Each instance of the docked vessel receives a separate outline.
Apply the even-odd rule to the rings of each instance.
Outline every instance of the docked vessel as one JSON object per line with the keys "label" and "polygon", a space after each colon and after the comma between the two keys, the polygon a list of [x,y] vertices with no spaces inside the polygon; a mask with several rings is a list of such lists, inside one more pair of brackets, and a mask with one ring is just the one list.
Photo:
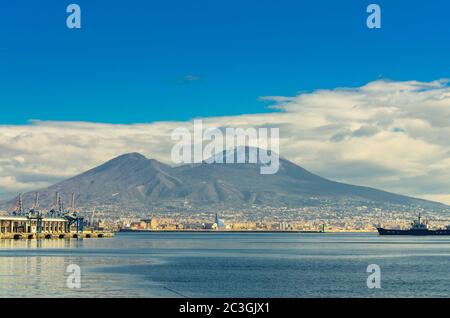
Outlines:
{"label": "docked vessel", "polygon": [[417,220],[414,220],[411,225],[410,229],[386,229],[381,227],[377,227],[378,233],[381,235],[413,235],[417,236],[434,235],[450,235],[450,226],[448,226],[444,229],[438,229],[432,230],[428,228],[428,224],[422,222],[420,214]]}

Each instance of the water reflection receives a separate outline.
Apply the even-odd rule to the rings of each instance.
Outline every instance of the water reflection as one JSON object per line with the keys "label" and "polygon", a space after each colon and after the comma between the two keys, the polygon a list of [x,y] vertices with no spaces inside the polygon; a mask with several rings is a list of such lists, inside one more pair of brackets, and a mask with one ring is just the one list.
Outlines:
{"label": "water reflection", "polygon": [[43,239],[35,240],[37,239],[27,240],[20,240],[6,239],[2,239],[0,242],[0,250],[5,249],[26,249],[43,248],[47,249],[68,248],[77,248],[82,247],[83,243],[82,239],[78,240],[74,239]]}
{"label": "water reflection", "polygon": [[[85,239],[73,240],[56,239],[48,240],[0,240],[0,297],[118,297],[122,296],[137,297],[142,295],[142,290],[134,288],[140,284],[139,280],[121,275],[113,275],[92,270],[101,267],[107,268],[114,266],[152,264],[153,260],[140,256],[137,250],[131,252],[132,256],[127,256],[126,251],[117,250],[113,239]],[[70,264],[77,264],[81,269],[81,289],[69,289],[66,284],[69,274],[66,270]],[[167,296],[167,292],[159,287],[153,292],[148,288],[143,289],[146,295],[161,296]]]}
{"label": "water reflection", "polygon": [[[0,297],[178,297],[183,294],[192,297],[348,297],[442,296],[450,294],[450,269],[447,265],[450,258],[450,238],[385,238],[372,234],[329,234],[325,235],[281,234],[220,234],[151,233],[147,234],[120,234],[110,239],[58,240],[0,240]],[[366,266],[373,263],[379,264],[382,270],[383,288],[376,291],[367,289],[365,282],[367,278]],[[66,269],[69,264],[78,264],[81,269],[81,289],[69,289],[66,284],[67,276]]]}

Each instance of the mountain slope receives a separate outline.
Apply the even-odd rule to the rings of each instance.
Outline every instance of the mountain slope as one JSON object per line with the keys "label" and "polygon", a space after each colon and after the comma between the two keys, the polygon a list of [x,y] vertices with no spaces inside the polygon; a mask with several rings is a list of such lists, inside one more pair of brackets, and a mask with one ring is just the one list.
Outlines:
{"label": "mountain slope", "polygon": [[[353,203],[379,205],[392,204],[430,208],[446,208],[442,204],[395,194],[366,187],[357,186],[336,182],[320,177],[285,159],[280,158],[280,167],[278,173],[271,175],[260,175],[260,163],[233,164],[197,164],[172,167],[152,159],[148,159],[136,152],[120,156],[86,172],[45,189],[40,189],[41,206],[50,207],[56,191],[61,192],[67,200],[71,192],[75,193],[78,206],[88,206],[111,205],[119,207],[146,208],[157,206],[173,206],[187,204],[194,207],[208,206],[215,204],[231,207],[254,204],[258,205],[299,207],[307,205],[316,205],[321,202],[332,202],[346,204]],[[32,204],[33,192],[23,195],[26,208]],[[15,203],[13,199],[6,204],[10,207]]]}

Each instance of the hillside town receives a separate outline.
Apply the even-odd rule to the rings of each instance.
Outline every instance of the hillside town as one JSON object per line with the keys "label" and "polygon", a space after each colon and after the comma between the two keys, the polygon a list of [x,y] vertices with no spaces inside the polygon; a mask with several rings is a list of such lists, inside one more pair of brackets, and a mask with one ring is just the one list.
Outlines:
{"label": "hillside town", "polygon": [[[116,210],[112,207],[96,212],[95,222],[97,227],[101,229],[171,231],[195,230],[254,231],[320,231],[324,230],[328,232],[369,232],[376,231],[376,226],[380,225],[393,228],[407,228],[411,222],[418,214],[422,214],[432,228],[440,228],[450,224],[450,220],[442,213],[426,211],[422,208],[394,206],[382,208],[363,205],[344,208],[337,206],[326,206],[295,208],[281,207],[270,207],[252,206],[245,209],[229,209],[223,208],[173,211],[157,209],[146,211],[134,211]],[[219,227],[217,219],[223,220],[223,225]]]}

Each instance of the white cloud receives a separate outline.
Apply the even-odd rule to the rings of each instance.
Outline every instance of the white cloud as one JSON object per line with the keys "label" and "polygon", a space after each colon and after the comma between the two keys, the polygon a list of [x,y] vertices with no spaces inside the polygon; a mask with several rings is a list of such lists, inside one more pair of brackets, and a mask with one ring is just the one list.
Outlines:
{"label": "white cloud", "polygon": [[[316,173],[332,179],[371,186],[395,192],[439,200],[450,204],[450,140],[450,89],[445,80],[426,82],[409,81],[405,82],[379,80],[357,88],[339,88],[331,90],[319,90],[294,96],[273,96],[260,98],[272,103],[271,107],[275,109],[272,113],[207,118],[203,121],[210,127],[280,127],[280,154]],[[75,122],[53,122],[33,121],[29,125],[15,126],[0,126],[0,197],[5,197],[17,191],[31,190],[77,174],[125,152],[140,152],[149,157],[170,163],[170,151],[173,144],[170,135],[173,129],[182,126],[192,128],[192,122],[157,122],[145,124],[121,125]]]}

